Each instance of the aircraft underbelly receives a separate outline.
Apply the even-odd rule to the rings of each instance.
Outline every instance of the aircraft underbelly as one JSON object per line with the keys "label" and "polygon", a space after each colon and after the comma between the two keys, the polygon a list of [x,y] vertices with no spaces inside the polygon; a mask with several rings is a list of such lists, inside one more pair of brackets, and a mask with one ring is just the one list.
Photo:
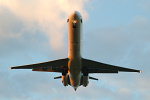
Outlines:
{"label": "aircraft underbelly", "polygon": [[69,18],[68,27],[68,47],[69,45],[68,52],[68,56],[69,60],[68,65],[70,80],[71,85],[74,87],[78,87],[80,85],[81,73],[82,63],[82,59],[80,51],[81,51],[81,46],[80,48],[81,44],[81,19],[79,15],[78,14],[76,15],[72,14]]}
{"label": "aircraft underbelly", "polygon": [[69,74],[70,78],[70,82],[73,87],[78,87],[80,85],[81,73],[81,60],[73,60],[71,61],[70,62],[70,70]]}
{"label": "aircraft underbelly", "polygon": [[69,71],[70,75],[69,73],[70,77],[70,82],[73,87],[78,87],[80,85],[81,75],[82,61],[82,57],[81,59],[80,53],[78,49],[80,49],[80,45],[79,44],[75,45],[72,43],[71,47],[70,56],[68,57],[69,59],[68,65]]}

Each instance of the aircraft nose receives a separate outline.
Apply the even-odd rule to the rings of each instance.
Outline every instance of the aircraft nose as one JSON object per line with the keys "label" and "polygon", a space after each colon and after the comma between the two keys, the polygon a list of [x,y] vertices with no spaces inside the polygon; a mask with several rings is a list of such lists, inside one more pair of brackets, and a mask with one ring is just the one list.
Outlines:
{"label": "aircraft nose", "polygon": [[[82,18],[81,14],[77,11],[75,11],[71,13],[69,17],[69,19],[70,19],[73,20],[71,19],[75,20],[82,19]],[[68,21],[69,23],[69,20]]]}
{"label": "aircraft nose", "polygon": [[81,16],[81,15],[78,11],[74,11],[74,17],[77,18],[82,19]]}

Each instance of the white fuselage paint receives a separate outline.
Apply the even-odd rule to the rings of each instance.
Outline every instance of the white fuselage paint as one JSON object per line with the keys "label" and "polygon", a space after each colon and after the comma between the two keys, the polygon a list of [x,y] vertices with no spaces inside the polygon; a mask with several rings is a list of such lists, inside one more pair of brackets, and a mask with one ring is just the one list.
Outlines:
{"label": "white fuselage paint", "polygon": [[68,21],[68,56],[69,60],[68,64],[69,72],[69,76],[71,85],[76,89],[80,84],[81,76],[82,61],[81,52],[80,54],[81,48],[81,31],[82,25],[81,27],[82,23],[82,17],[79,12],[75,11],[69,16]]}

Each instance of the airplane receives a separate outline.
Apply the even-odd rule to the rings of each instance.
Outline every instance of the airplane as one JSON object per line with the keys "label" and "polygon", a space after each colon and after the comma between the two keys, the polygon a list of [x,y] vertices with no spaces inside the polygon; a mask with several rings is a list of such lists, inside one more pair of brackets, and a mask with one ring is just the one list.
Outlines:
{"label": "airplane", "polygon": [[89,81],[89,79],[95,80],[99,80],[97,78],[91,77],[90,78],[89,74],[94,73],[109,73],[128,72],[137,72],[141,73],[141,70],[139,70],[127,68],[111,65],[95,61],[83,58],[82,59],[81,52],[81,36],[82,24],[83,22],[81,14],[77,11],[75,11],[68,17],[67,21],[68,25],[68,57],[66,58],[56,60],[45,62],[27,65],[18,66],[14,67],[10,67],[10,69],[32,69],[32,71],[52,72],[57,72],[62,74],[61,76],[55,77],[54,78],[54,79],[58,79],[62,78],[62,82],[64,86],[68,86],[69,85],[73,87],[76,92],[76,90],[77,88],[82,85],[85,87],[88,85]]}

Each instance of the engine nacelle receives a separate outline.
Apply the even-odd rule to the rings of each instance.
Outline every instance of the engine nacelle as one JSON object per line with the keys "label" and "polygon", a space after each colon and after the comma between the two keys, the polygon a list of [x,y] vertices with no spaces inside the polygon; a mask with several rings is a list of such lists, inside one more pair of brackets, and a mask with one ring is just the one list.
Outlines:
{"label": "engine nacelle", "polygon": [[64,86],[68,86],[69,80],[68,82],[69,78],[69,75],[68,74],[64,75],[66,76],[62,75],[62,82]]}
{"label": "engine nacelle", "polygon": [[88,84],[89,82],[88,78],[89,80],[89,76],[82,76],[82,84],[85,88]]}

